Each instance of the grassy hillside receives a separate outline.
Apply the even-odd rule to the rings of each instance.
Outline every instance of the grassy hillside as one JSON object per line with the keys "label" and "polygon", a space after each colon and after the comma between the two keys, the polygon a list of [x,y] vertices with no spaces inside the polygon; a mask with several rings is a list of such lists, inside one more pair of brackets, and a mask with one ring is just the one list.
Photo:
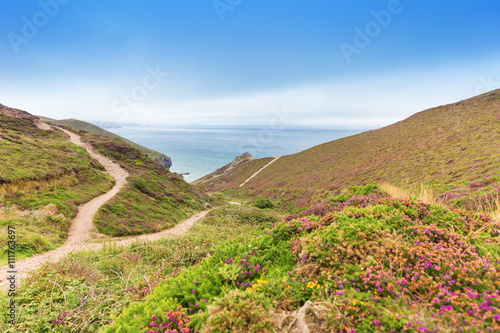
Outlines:
{"label": "grassy hillside", "polygon": [[312,332],[396,332],[446,331],[483,332],[500,329],[500,300],[499,229],[488,217],[405,200],[392,199],[375,188],[352,188],[349,195],[337,198],[319,215],[292,216],[245,237],[239,242],[225,242],[197,265],[169,277],[142,302],[133,303],[110,326],[105,332],[154,332],[161,325],[189,332],[287,332],[306,324]]}
{"label": "grassy hillside", "polygon": [[84,132],[80,132],[83,141],[90,143],[99,153],[116,161],[129,172],[128,182],[117,195],[100,208],[93,221],[99,232],[113,236],[122,236],[157,232],[173,226],[187,218],[194,213],[204,209],[208,198],[191,185],[184,181],[182,177],[172,173],[140,151],[130,146],[124,140]]}
{"label": "grassy hillside", "polygon": [[[326,143],[296,154],[283,157],[248,183],[245,187],[250,194],[276,195],[275,190],[289,190],[285,195],[295,191],[324,189],[335,193],[351,185],[362,185],[370,183],[388,183],[401,187],[411,188],[420,187],[422,183],[436,193],[445,201],[458,203],[473,210],[475,206],[488,205],[499,197],[500,175],[500,89],[463,101],[423,111],[393,125]],[[225,185],[214,184],[213,191],[226,189]],[[232,173],[245,173],[244,169]]]}
{"label": "grassy hillside", "polygon": [[[5,227],[9,225],[15,227],[18,239],[18,259],[55,248],[62,244],[67,236],[71,219],[77,214],[78,206],[107,191],[113,186],[114,180],[103,172],[104,168],[87,154],[85,150],[69,142],[67,136],[59,131],[40,130],[36,125],[36,119],[26,112],[0,106],[0,225]],[[7,233],[2,233],[0,240],[0,263],[5,262],[7,254]]]}
{"label": "grassy hillside", "polygon": [[193,182],[194,185],[205,192],[211,192],[215,189],[219,191],[239,186],[241,184],[254,173],[271,161],[272,158],[255,159],[249,155],[243,158],[238,157],[232,162],[210,174],[203,177]]}
{"label": "grassy hillside", "polygon": [[116,138],[120,139],[124,141],[132,147],[140,151],[145,154],[150,158],[154,160],[165,155],[155,151],[151,149],[140,145],[99,127],[87,122],[75,119],[56,120],[49,118],[41,116],[36,116],[44,122],[51,123],[57,125],[65,126],[69,127],[75,131],[85,131],[89,133],[100,135],[112,138]]}
{"label": "grassy hillside", "polygon": [[[67,135],[57,130],[42,130],[38,128],[39,119],[26,112],[1,106],[0,111],[0,152],[2,159],[0,166],[0,225],[15,227],[18,238],[18,260],[36,253],[42,253],[60,246],[65,241],[72,220],[78,212],[78,206],[107,191],[114,185],[114,180],[106,173],[101,165],[89,156],[85,150],[69,142]],[[156,232],[175,225],[192,214],[205,208],[205,197],[182,179],[121,139],[81,132],[82,139],[90,143],[102,154],[119,162],[130,174],[128,178],[129,183],[111,200],[102,206],[94,218],[94,223],[100,232],[113,236],[131,235]],[[8,236],[5,232],[0,238],[0,263],[6,262]],[[82,122],[71,121],[72,125],[86,125]]]}

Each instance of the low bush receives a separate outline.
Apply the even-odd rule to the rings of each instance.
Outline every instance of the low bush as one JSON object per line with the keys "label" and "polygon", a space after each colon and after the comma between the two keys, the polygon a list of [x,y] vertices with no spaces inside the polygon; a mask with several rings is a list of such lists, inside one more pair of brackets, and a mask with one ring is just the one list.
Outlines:
{"label": "low bush", "polygon": [[[304,325],[319,325],[328,331],[351,332],[491,331],[500,330],[500,229],[488,215],[431,205],[407,199],[394,199],[374,189],[364,195],[347,192],[346,200],[309,210],[310,215],[295,214],[262,228],[240,221],[243,214],[272,214],[243,207],[227,206],[214,210],[186,236],[146,245],[136,244],[125,249],[108,247],[96,253],[82,254],[59,266],[52,264],[35,274],[20,292],[19,303],[23,309],[19,316],[19,327],[42,331],[55,330],[63,331],[147,332],[171,329],[180,332],[199,332],[218,331],[253,332],[283,331],[278,318],[298,318],[300,310],[313,309],[324,309],[317,324],[306,320]],[[5,314],[4,300],[0,311]]]}
{"label": "low bush", "polygon": [[215,298],[213,304],[207,308],[209,315],[206,323],[203,327],[202,332],[206,333],[215,332],[213,333],[234,332],[261,332],[265,333],[273,331],[273,322],[269,314],[270,300],[262,295],[250,291],[246,292],[236,289],[230,291],[221,298]]}
{"label": "low bush", "polygon": [[[5,332],[35,331],[42,332],[96,332],[100,330],[122,312],[124,308],[134,301],[141,301],[150,294],[166,279],[176,276],[188,268],[197,264],[212,253],[219,244],[229,239],[236,239],[256,228],[250,224],[240,222],[238,215],[234,215],[234,210],[250,211],[244,207],[227,206],[216,210],[217,219],[208,217],[194,225],[185,236],[164,239],[153,243],[136,243],[124,248],[109,246],[105,246],[102,250],[70,254],[67,258],[55,263],[50,263],[35,271],[30,277],[23,279],[21,288],[17,290],[16,304],[19,310],[16,326],[9,326],[6,321],[0,321],[0,331]],[[0,301],[0,316],[5,316],[8,297],[2,297]],[[150,316],[144,326],[148,328],[153,321]],[[181,309],[187,316],[194,313],[186,309]],[[225,232],[220,232],[222,226]],[[160,326],[162,322],[155,321]]]}
{"label": "low bush", "polygon": [[260,209],[269,209],[274,207],[274,204],[267,198],[260,198],[256,200],[255,200],[253,204],[256,207]]}

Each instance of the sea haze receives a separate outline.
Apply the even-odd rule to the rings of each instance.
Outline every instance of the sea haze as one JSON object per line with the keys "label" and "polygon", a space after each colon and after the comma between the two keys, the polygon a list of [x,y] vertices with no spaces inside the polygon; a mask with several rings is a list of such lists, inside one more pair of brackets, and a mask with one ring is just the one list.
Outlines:
{"label": "sea haze", "polygon": [[296,153],[319,144],[362,132],[362,130],[331,130],[315,128],[300,128],[277,130],[247,126],[217,127],[184,128],[131,127],[113,128],[108,130],[132,141],[167,155],[171,157],[173,164],[170,171],[185,174],[186,181],[191,182],[206,175],[227,164],[243,153],[248,151],[251,155],[257,158],[279,156]]}

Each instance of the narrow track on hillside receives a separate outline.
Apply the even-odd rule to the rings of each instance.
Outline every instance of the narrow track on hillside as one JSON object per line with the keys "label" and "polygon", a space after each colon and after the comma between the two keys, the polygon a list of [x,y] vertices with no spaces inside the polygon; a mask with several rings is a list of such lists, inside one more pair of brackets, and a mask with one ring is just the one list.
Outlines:
{"label": "narrow track on hillside", "polygon": [[248,178],[241,184],[240,183],[239,187],[243,187],[246,184],[252,179],[256,176],[263,170],[276,161],[280,158],[282,157],[280,156],[278,156],[276,157],[268,163],[258,170]]}
{"label": "narrow track on hillside", "polygon": [[90,236],[90,232],[93,228],[93,217],[100,207],[117,194],[122,187],[127,183],[126,179],[129,175],[129,173],[120,167],[118,164],[99,154],[92,148],[90,144],[81,142],[80,136],[67,130],[57,127],[69,136],[71,142],[86,149],[90,156],[96,160],[105,167],[107,173],[115,179],[115,184],[111,190],[78,207],[78,214],[74,219],[64,246],[68,245],[69,246],[83,243],[88,240]]}
{"label": "narrow track on hillside", "polygon": [[[14,264],[18,282],[22,280],[28,272],[38,268],[44,264],[50,262],[54,262],[65,257],[71,252],[90,251],[98,250],[106,245],[125,246],[137,241],[152,242],[170,236],[177,236],[185,233],[198,221],[204,217],[210,210],[202,211],[194,215],[173,227],[157,233],[136,236],[107,239],[101,242],[89,242],[90,238],[90,234],[93,229],[93,218],[99,208],[119,192],[120,189],[127,183],[126,179],[129,174],[116,163],[103,156],[96,152],[90,145],[81,141],[80,136],[67,130],[54,126],[68,135],[71,142],[86,149],[89,154],[103,165],[108,173],[117,181],[111,190],[78,207],[79,211],[77,215],[73,220],[66,242],[60,247],[51,251],[29,257]],[[0,289],[8,289],[6,280],[9,269],[8,266],[0,267]],[[244,185],[261,171],[281,157],[277,157],[256,172],[245,181],[240,187]],[[231,202],[230,204],[239,205],[241,203]]]}
{"label": "narrow track on hillside", "polygon": [[[125,246],[137,241],[154,241],[170,235],[179,235],[185,233],[192,225],[205,216],[208,211],[201,212],[192,216],[174,227],[154,234],[143,235],[125,238],[115,238],[99,243],[90,243],[90,234],[93,228],[93,217],[100,207],[117,194],[122,187],[127,183],[126,179],[129,174],[116,163],[97,153],[89,144],[81,142],[80,136],[61,128],[55,127],[68,135],[71,142],[86,149],[89,154],[103,165],[108,173],[115,179],[115,184],[112,189],[105,193],[80,206],[77,216],[73,220],[66,242],[60,247],[48,252],[30,257],[15,263],[16,280],[19,282],[24,278],[26,273],[39,267],[48,262],[53,262],[65,257],[71,252],[75,252],[93,250],[97,250],[101,248],[106,244],[112,244],[121,246]],[[8,272],[12,270],[5,266],[0,269],[0,289],[7,289],[7,285],[6,281]]]}

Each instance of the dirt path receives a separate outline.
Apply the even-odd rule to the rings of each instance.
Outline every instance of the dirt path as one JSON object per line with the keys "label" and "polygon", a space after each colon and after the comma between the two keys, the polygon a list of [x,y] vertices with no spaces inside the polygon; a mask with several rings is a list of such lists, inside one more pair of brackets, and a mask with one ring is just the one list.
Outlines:
{"label": "dirt path", "polygon": [[273,163],[278,160],[281,156],[277,156],[279,157],[276,157],[267,164],[265,165],[248,178],[241,184],[240,183],[239,187],[243,187],[246,184],[252,179],[256,176],[263,170]]}
{"label": "dirt path", "polygon": [[118,164],[113,162],[107,158],[95,152],[91,145],[86,143],[81,142],[80,137],[73,133],[62,128],[56,127],[61,130],[69,136],[71,142],[86,149],[90,156],[96,160],[105,167],[106,171],[114,178],[116,183],[111,190],[106,193],[91,200],[83,205],[79,206],[79,211],[73,222],[68,234],[68,238],[63,246],[69,245],[69,246],[83,243],[90,238],[90,232],[93,228],[93,217],[100,207],[119,192],[123,185],[127,183],[126,179],[129,175],[128,172],[121,168]]}
{"label": "dirt path", "polygon": [[[62,128],[57,128],[64,132],[69,136],[72,143],[85,148],[92,157],[100,162],[105,168],[108,173],[115,179],[116,183],[111,190],[104,194],[93,199],[85,204],[79,206],[79,211],[73,222],[68,234],[68,237],[64,245],[54,250],[28,258],[20,261],[15,264],[16,280],[19,282],[24,278],[26,273],[39,267],[45,263],[55,261],[67,256],[71,252],[76,252],[86,250],[97,250],[101,248],[106,244],[115,244],[121,246],[128,245],[136,241],[154,241],[170,235],[179,235],[184,233],[197,221],[205,216],[208,211],[206,211],[196,214],[172,228],[158,233],[125,238],[117,238],[101,243],[87,243],[90,237],[90,233],[93,228],[93,218],[95,214],[101,206],[119,192],[122,186],[127,183],[126,178],[130,175],[116,163],[95,152],[89,144],[82,143],[79,136]],[[12,274],[7,265],[0,269],[0,288],[5,290],[7,286],[6,279],[8,274]]]}
{"label": "dirt path", "polygon": [[[158,240],[168,236],[182,235],[198,221],[204,217],[209,211],[204,211],[194,215],[172,228],[157,233],[130,237],[115,238],[98,243],[94,243],[88,242],[90,238],[90,233],[93,229],[93,218],[95,214],[101,206],[118,193],[122,186],[127,183],[126,178],[130,175],[116,163],[97,153],[89,144],[81,142],[80,137],[73,133],[62,128],[56,127],[61,130],[69,136],[71,142],[86,149],[91,156],[102,164],[110,175],[114,178],[116,182],[113,188],[106,193],[93,199],[85,204],[79,206],[79,211],[72,223],[66,242],[60,247],[54,250],[28,258],[20,261],[15,264],[16,280],[18,282],[22,280],[28,272],[37,268],[48,262],[53,262],[65,257],[71,252],[76,252],[88,250],[97,250],[106,245],[126,246],[137,241],[150,242]],[[6,278],[11,274],[8,266],[0,267],[0,289],[8,289]],[[261,171],[279,158],[278,156],[255,173],[242,184],[240,186],[244,185]],[[240,205],[240,203],[231,202],[231,204]]]}

